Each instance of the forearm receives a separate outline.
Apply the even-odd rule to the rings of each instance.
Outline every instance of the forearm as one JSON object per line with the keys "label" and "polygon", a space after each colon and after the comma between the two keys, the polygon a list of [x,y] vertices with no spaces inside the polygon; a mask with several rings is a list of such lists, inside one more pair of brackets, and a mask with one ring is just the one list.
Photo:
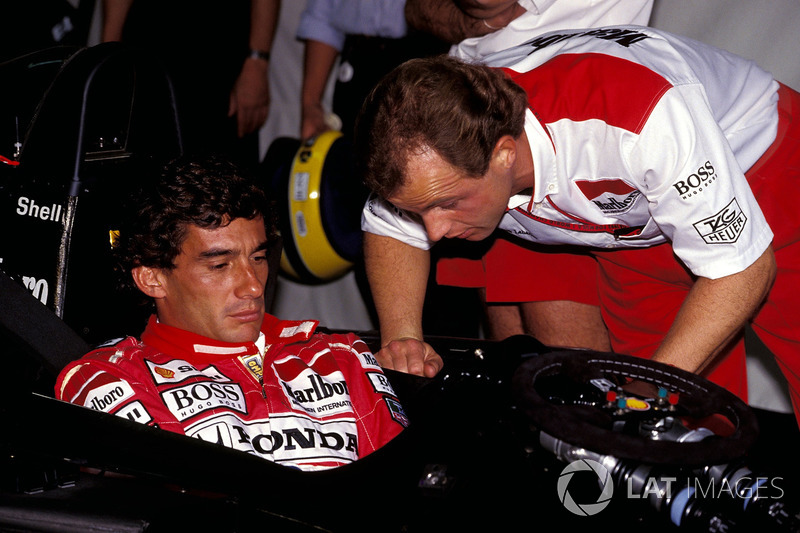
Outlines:
{"label": "forearm", "polygon": [[332,70],[339,52],[332,46],[323,42],[314,40],[307,40],[305,44],[304,65],[304,70],[301,100],[303,106],[315,104],[319,104],[322,100],[329,76]]}
{"label": "forearm", "polygon": [[248,44],[252,53],[245,57],[238,77],[230,93],[228,115],[236,116],[237,136],[243,137],[256,131],[264,124],[268,115],[270,101],[268,75],[269,57],[276,28],[280,5],[280,0],[252,0],[249,37]]}
{"label": "forearm", "polygon": [[423,339],[422,322],[422,311],[430,265],[430,253],[426,250],[419,249],[392,238],[364,232],[364,248],[366,272],[379,319],[382,347],[391,340],[408,338]]}
{"label": "forearm", "polygon": [[744,271],[718,279],[698,278],[690,291],[665,339],[654,355],[653,360],[667,363],[698,374],[703,371],[752,317],[766,296],[774,280],[776,270],[773,250],[769,247],[760,258]]}
{"label": "forearm", "polygon": [[469,37],[478,37],[494,31],[484,24],[481,19],[469,16],[460,9],[453,0],[407,0],[405,8],[405,14],[408,25],[415,29],[435,36],[450,44],[455,44]]}
{"label": "forearm", "polygon": [[405,14],[408,26],[423,32],[431,34],[450,44],[456,44],[467,38],[484,36],[506,26],[526,10],[514,0],[407,0],[405,7]]}
{"label": "forearm", "polygon": [[453,3],[457,5],[463,12],[469,16],[479,19],[491,19],[495,17],[501,16],[511,10],[514,5],[517,4],[517,0],[453,0]]}
{"label": "forearm", "polygon": [[305,42],[305,55],[303,77],[301,93],[301,122],[300,135],[302,140],[310,139],[332,129],[322,102],[327,83],[339,53],[335,47],[320,41],[310,39]]}
{"label": "forearm", "polygon": [[280,11],[281,0],[251,0],[251,19],[250,26],[249,45],[251,49],[258,50],[270,53],[276,30]]}
{"label": "forearm", "polygon": [[133,0],[103,0],[102,5],[103,13],[103,17],[101,33],[101,42],[107,42],[120,41],[122,37],[124,25]]}

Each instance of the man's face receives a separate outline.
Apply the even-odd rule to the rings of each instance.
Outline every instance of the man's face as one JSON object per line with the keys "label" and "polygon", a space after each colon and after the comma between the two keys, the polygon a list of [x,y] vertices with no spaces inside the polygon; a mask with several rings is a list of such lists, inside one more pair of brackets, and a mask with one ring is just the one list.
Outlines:
{"label": "man's face", "polygon": [[387,199],[397,207],[420,216],[430,239],[436,241],[445,238],[458,238],[477,241],[489,237],[496,228],[506,210],[511,193],[511,178],[508,172],[498,171],[498,167],[491,165],[487,174],[479,178],[471,177],[443,160],[435,151],[428,149],[411,155],[407,161],[405,184]]}
{"label": "man's face", "polygon": [[264,291],[269,271],[267,256],[267,241],[263,218],[259,217],[252,220],[237,218],[227,225],[214,229],[206,229],[190,224],[174,269],[158,271],[158,279],[163,289],[163,297],[156,299],[158,317],[162,323],[221,341],[237,343],[257,340],[265,311]]}

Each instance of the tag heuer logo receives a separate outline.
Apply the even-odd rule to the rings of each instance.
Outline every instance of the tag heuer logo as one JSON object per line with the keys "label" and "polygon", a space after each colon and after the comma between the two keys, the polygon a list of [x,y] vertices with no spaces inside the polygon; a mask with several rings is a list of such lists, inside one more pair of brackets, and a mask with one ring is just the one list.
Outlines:
{"label": "tag heuer logo", "polygon": [[728,205],[715,215],[699,221],[693,224],[695,228],[703,239],[708,244],[724,244],[736,242],[741,234],[746,223],[747,218],[740,208],[735,197]]}

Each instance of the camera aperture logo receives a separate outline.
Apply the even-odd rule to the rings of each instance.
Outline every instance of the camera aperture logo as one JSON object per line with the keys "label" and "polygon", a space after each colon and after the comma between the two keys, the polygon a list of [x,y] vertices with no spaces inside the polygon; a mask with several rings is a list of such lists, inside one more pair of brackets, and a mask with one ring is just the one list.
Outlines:
{"label": "camera aperture logo", "polygon": [[[557,482],[557,491],[559,499],[567,510],[579,516],[592,516],[602,511],[609,504],[614,492],[614,484],[610,473],[606,467],[595,461],[587,459],[570,462],[562,471]],[[576,503],[567,488],[575,472],[593,471],[599,479],[601,490],[596,502],[590,503]]]}
{"label": "camera aperture logo", "polygon": [[[783,479],[755,476],[747,467],[740,466],[720,478],[713,476],[689,476],[685,480],[663,475],[629,478],[617,482],[627,484],[627,493],[616,496],[637,500],[648,499],[652,503],[656,500],[672,513],[674,522],[684,511],[688,500],[692,500],[696,506],[712,505],[711,500],[720,500],[727,506],[732,502],[744,509],[754,501],[781,500],[785,493],[778,483]],[[581,516],[593,516],[604,510],[616,493],[611,471],[600,462],[589,459],[580,459],[570,463],[561,471],[557,484],[558,497],[564,507],[572,513]],[[576,473],[580,474],[578,480],[572,484],[572,493],[568,489]],[[779,512],[770,504],[769,513]]]}

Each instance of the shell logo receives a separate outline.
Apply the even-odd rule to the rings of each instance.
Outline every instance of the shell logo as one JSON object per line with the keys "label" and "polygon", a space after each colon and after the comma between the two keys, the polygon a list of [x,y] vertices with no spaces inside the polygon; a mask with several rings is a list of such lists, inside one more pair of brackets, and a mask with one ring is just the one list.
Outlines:
{"label": "shell logo", "polygon": [[175,376],[175,372],[166,368],[160,367],[155,367],[154,370],[157,373],[162,377],[167,379],[171,379]]}

